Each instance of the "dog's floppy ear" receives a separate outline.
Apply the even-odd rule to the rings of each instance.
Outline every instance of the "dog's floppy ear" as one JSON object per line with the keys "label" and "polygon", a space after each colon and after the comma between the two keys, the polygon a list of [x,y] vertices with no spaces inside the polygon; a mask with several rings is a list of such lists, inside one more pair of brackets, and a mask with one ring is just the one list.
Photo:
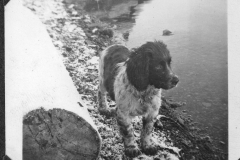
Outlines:
{"label": "dog's floppy ear", "polygon": [[133,53],[133,56],[132,54],[127,62],[127,66],[126,70],[128,78],[130,82],[138,91],[142,91],[146,90],[148,85],[149,85],[149,63],[151,55],[151,53],[147,52],[143,53]]}

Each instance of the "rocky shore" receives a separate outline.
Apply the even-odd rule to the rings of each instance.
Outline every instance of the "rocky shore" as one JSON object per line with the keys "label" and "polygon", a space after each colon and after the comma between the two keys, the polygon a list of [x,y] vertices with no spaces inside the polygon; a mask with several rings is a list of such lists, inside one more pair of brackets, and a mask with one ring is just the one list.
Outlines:
{"label": "rocky shore", "polygon": [[[125,160],[130,159],[124,155],[122,141],[119,135],[115,118],[107,118],[99,114],[97,107],[97,99],[96,95],[98,86],[98,54],[106,47],[112,44],[120,43],[125,44],[127,40],[128,33],[119,32],[116,25],[112,23],[102,22],[94,16],[88,13],[75,4],[73,0],[23,0],[24,5],[35,13],[45,25],[54,45],[62,56],[62,60],[72,79],[74,84],[94,121],[102,138],[102,148],[100,154],[99,160]],[[156,156],[148,156],[143,154],[133,160],[136,160],[192,160],[227,160],[227,153],[224,153],[213,145],[211,138],[202,130],[197,127],[191,118],[185,112],[177,113],[175,109],[185,104],[177,103],[171,100],[167,100],[163,98],[163,104],[160,112],[162,125],[159,120],[155,125],[154,136],[159,140],[159,150]],[[139,138],[141,129],[141,121],[137,118],[134,122],[135,136]],[[110,105],[114,107],[115,103],[109,101]]]}

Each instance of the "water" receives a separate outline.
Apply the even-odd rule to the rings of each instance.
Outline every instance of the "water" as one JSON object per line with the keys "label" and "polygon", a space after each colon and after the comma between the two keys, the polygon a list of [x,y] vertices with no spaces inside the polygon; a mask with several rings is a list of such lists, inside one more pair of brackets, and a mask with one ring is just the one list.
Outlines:
{"label": "water", "polygon": [[[223,0],[213,0],[209,1],[205,0],[154,0],[145,2],[138,0],[119,0],[117,4],[112,4],[108,11],[103,9],[108,18],[115,18],[120,15],[128,18],[128,22],[117,23],[120,29],[130,29],[130,35],[127,44],[130,48],[139,46],[148,41],[157,40],[161,40],[166,43],[171,53],[173,61],[172,67],[174,72],[179,76],[180,80],[177,88],[164,92],[165,97],[171,97],[177,101],[184,101],[188,104],[179,110],[187,110],[194,120],[203,124],[202,127],[207,128],[208,132],[216,142],[221,141],[225,143],[217,143],[221,148],[227,151],[228,135],[228,94],[227,49],[227,2]],[[162,31],[167,29],[173,32],[173,36],[162,36]]]}
{"label": "water", "polygon": [[[177,88],[165,92],[166,97],[172,96],[176,101],[185,101],[187,105],[180,109],[187,110],[193,119],[203,124],[203,127],[208,127],[208,132],[218,141],[223,141],[226,145],[219,145],[227,151],[228,131],[228,94],[227,49],[227,24],[226,1],[220,0],[213,0],[209,1],[205,0],[180,0],[155,0],[141,6],[141,11],[137,17],[135,24],[130,33],[128,44],[129,47],[135,47],[141,45],[147,41],[151,41],[155,39],[161,40],[167,44],[173,58],[173,71],[180,77],[180,82]],[[165,29],[172,31],[174,35],[170,36],[162,36],[162,31]]]}

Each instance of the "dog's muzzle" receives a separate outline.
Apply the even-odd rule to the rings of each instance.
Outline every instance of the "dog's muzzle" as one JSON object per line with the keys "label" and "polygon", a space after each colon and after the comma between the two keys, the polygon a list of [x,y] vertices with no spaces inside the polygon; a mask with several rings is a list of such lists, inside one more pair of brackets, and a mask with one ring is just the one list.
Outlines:
{"label": "dog's muzzle", "polygon": [[161,82],[161,88],[166,90],[170,89],[174,87],[178,84],[179,80],[177,76],[175,75],[174,75],[168,80],[166,81],[168,82],[163,83],[165,82]]}
{"label": "dog's muzzle", "polygon": [[170,82],[173,87],[177,85],[179,81],[179,78],[175,75],[171,78]]}

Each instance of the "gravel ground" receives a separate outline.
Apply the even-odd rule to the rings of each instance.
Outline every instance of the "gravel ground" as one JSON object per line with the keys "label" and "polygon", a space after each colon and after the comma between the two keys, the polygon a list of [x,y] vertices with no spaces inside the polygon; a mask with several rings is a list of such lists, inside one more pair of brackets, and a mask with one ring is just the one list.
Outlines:
{"label": "gravel ground", "polygon": [[[98,84],[98,56],[99,52],[109,45],[117,43],[126,43],[121,33],[115,31],[116,25],[113,24],[103,23],[93,16],[88,14],[72,3],[62,0],[23,0],[25,6],[35,13],[45,25],[54,45],[62,56],[62,59],[72,79],[75,86],[89,110],[90,115],[93,119],[103,140],[99,160],[125,160],[130,159],[123,154],[123,143],[118,131],[115,118],[107,118],[99,114],[97,107],[97,98],[96,96]],[[163,105],[160,113],[165,116],[161,117],[163,128],[159,122],[156,123],[154,131],[154,135],[157,139],[159,143],[159,150],[156,156],[148,156],[143,154],[133,160],[135,160],[208,160],[223,160],[227,159],[227,153],[224,153],[213,145],[210,137],[196,126],[192,119],[184,113],[177,113],[175,108],[184,104],[174,102],[163,98]],[[135,129],[135,135],[139,141],[141,126],[141,122],[137,117],[133,122]],[[110,105],[114,107],[114,102],[109,101]]]}

